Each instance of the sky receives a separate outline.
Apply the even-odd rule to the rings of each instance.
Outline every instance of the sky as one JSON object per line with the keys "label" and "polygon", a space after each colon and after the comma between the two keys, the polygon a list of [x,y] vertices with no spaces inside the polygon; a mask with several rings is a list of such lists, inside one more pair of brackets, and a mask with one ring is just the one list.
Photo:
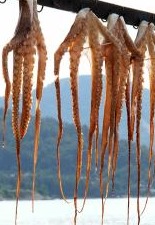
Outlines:
{"label": "sky", "polygon": [[[48,57],[46,71],[46,78],[44,84],[45,86],[50,83],[52,83],[54,79],[53,68],[53,59],[54,53],[58,47],[64,39],[74,21],[76,14],[60,10],[44,7],[42,12],[39,14],[39,18],[42,29],[45,39],[48,53]],[[0,22],[1,20],[0,27],[1,32],[0,39],[0,55],[3,48],[11,39],[13,37],[16,26],[18,19],[19,13],[18,0],[7,0],[5,4],[0,4]],[[142,10],[150,12],[155,12],[155,1],[150,0],[144,1],[126,0],[128,1],[122,0],[104,0],[108,2]],[[79,70],[79,74],[82,75],[90,74],[90,65],[88,57],[85,51],[81,59]],[[69,62],[67,54],[62,61],[61,65],[60,74],[60,78],[69,76]],[[5,87],[2,75],[2,70],[0,65],[0,84],[1,84],[0,91],[0,96],[4,95],[4,89]],[[128,30],[130,35],[134,40],[137,30],[130,26],[128,26]],[[9,54],[9,64],[10,78],[12,78],[12,54]],[[42,7],[38,5],[38,10]],[[0,58],[0,64],[1,66],[1,56]],[[36,79],[36,72],[35,77]],[[35,78],[34,83],[35,85]]]}

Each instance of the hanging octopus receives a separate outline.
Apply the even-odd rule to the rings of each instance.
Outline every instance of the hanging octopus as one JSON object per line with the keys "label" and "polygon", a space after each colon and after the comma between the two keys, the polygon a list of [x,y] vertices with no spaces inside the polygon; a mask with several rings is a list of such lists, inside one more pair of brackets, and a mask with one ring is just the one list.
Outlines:
{"label": "hanging octopus", "polygon": [[133,140],[134,130],[135,127],[136,131],[136,146],[137,166],[137,181],[138,179],[137,186],[137,208],[138,220],[138,224],[140,224],[140,205],[139,201],[140,195],[140,183],[141,175],[140,177],[141,165],[141,156],[140,135],[140,125],[141,117],[142,101],[143,81],[143,69],[144,65],[145,55],[147,48],[146,49],[147,37],[147,30],[148,24],[146,21],[142,21],[139,27],[139,28],[136,39],[135,40],[135,44],[139,51],[140,51],[140,55],[139,56],[132,59],[133,73],[132,89],[131,96],[131,137]]}
{"label": "hanging octopus", "polygon": [[[116,168],[116,162],[118,151],[118,126],[121,118],[121,114],[123,102],[125,98],[126,83],[129,72],[130,61],[130,57],[131,53],[134,54],[138,54],[138,52],[127,32],[125,25],[124,19],[115,14],[111,14],[108,18],[107,28],[115,35],[122,45],[120,50],[115,49],[112,45],[107,46],[107,47],[103,45],[103,55],[105,59],[106,73],[106,86],[107,84],[106,90],[107,92],[105,100],[104,113],[103,127],[102,138],[102,146],[101,148],[103,152],[103,156],[104,156],[108,141],[108,130],[110,129],[111,136],[114,140],[114,151],[113,160],[113,176]],[[114,71],[113,67],[119,66]],[[113,76],[115,71],[118,75]],[[115,54],[111,52],[118,50]],[[103,160],[102,156],[100,160]],[[115,59],[112,58],[115,57]]]}
{"label": "hanging octopus", "polygon": [[154,85],[155,79],[155,35],[154,30],[155,26],[153,23],[149,23],[148,25],[147,40],[147,45],[150,61],[149,75],[150,85],[150,136],[149,153],[149,157],[148,176],[148,191],[145,205],[143,210],[141,214],[143,213],[145,209],[150,195],[150,191],[151,185],[153,181],[154,172],[155,170],[151,171],[152,169],[152,164],[154,153],[153,149],[154,143],[154,124],[155,106],[155,89]]}
{"label": "hanging octopus", "polygon": [[86,17],[87,19],[87,14],[89,11],[89,9],[84,9],[86,10],[81,10],[77,15],[74,23],[65,39],[55,53],[54,58],[54,73],[56,77],[55,85],[56,89],[57,102],[58,112],[58,117],[59,127],[57,145],[57,155],[58,173],[58,177],[59,181],[60,189],[63,199],[67,200],[66,199],[63,191],[61,174],[60,165],[60,143],[62,136],[63,129],[63,125],[61,115],[61,101],[59,75],[59,70],[60,64],[62,57],[66,51],[69,51],[70,57],[70,79],[72,99],[72,103],[73,119],[77,133],[78,142],[77,153],[77,158],[76,177],[74,194],[75,214],[75,219],[74,219],[76,222],[77,208],[77,197],[78,187],[80,179],[82,166],[82,161],[83,139],[82,129],[81,125],[80,116],[78,100],[78,68],[82,50],[83,50],[83,46],[86,40],[87,32],[88,27]]}
{"label": "hanging octopus", "polygon": [[[37,161],[38,144],[39,140],[40,126],[40,103],[42,95],[43,83],[45,76],[45,71],[47,55],[46,48],[42,32],[40,26],[37,13],[37,1],[19,0],[19,8],[20,12],[18,24],[16,28],[14,37],[11,40],[3,49],[2,56],[2,60],[3,74],[6,85],[5,94],[5,100],[4,115],[3,119],[4,123],[4,133],[5,131],[5,123],[8,106],[9,97],[12,90],[12,125],[13,133],[15,138],[16,146],[17,163],[18,169],[17,181],[16,196],[16,218],[17,216],[17,211],[18,201],[20,193],[21,173],[20,150],[20,145],[21,141],[24,137],[27,131],[31,115],[32,99],[32,89],[33,71],[35,60],[36,50],[38,55],[38,70],[36,90],[36,108],[35,125],[34,148],[34,160],[33,183],[33,192],[34,194],[35,174],[35,169]],[[8,54],[12,51],[13,53],[13,80],[11,85],[8,71],[8,67],[7,63],[8,59]],[[20,117],[19,110],[20,95],[22,95],[22,111]]]}
{"label": "hanging octopus", "polygon": [[[137,168],[138,172],[137,171],[138,182],[137,186],[138,200],[137,206],[138,216],[138,221],[140,224],[140,217],[144,211],[146,207],[150,193],[150,189],[152,180],[152,176],[151,171],[153,154],[154,134],[154,116],[155,110],[154,112],[155,91],[154,85],[155,79],[154,75],[155,69],[155,60],[154,62],[155,55],[154,44],[155,46],[154,36],[155,38],[154,29],[154,25],[145,21],[142,21],[139,27],[139,31],[136,39],[135,42],[137,46],[141,51],[142,57],[143,57],[140,62],[139,60],[139,65],[138,69],[136,70],[137,65],[133,68],[135,73],[135,78],[134,76],[135,81],[139,84],[141,89],[139,91],[139,86],[136,90],[136,84],[132,91],[133,101],[132,107],[136,109],[132,110],[132,112],[137,109],[137,115],[136,119],[134,113],[133,114],[133,122],[132,127],[134,127],[134,121],[135,119],[136,121],[136,126],[137,140],[138,138],[137,145],[137,158],[138,164]],[[140,179],[141,159],[140,154],[141,156],[140,147],[140,120],[141,116],[142,94],[143,70],[145,57],[147,50],[149,55],[150,61],[150,68],[149,72],[150,84],[150,136],[149,153],[149,157],[148,178],[148,192],[145,204],[143,209],[141,213],[140,212],[139,202],[140,190]],[[139,75],[137,70],[138,70],[139,68]]]}
{"label": "hanging octopus", "polygon": [[[90,12],[89,19],[90,23],[89,30],[89,44],[92,54],[91,53],[92,62],[91,60],[92,66],[91,71],[92,81],[92,85],[91,94],[92,92],[91,101],[90,122],[89,128],[88,139],[87,157],[86,172],[86,180],[85,191],[83,207],[82,207],[81,211],[83,210],[88,191],[90,175],[91,168],[92,152],[92,145],[93,139],[95,132],[97,135],[95,136],[98,137],[98,126],[99,110],[101,101],[102,93],[102,74],[103,56],[102,52],[103,48],[108,49],[109,45],[113,45],[116,47],[117,45],[120,52],[120,45],[117,40],[99,20],[92,12]],[[96,145],[94,146],[97,146],[98,139],[96,138]],[[102,44],[102,40],[107,40],[103,43]],[[96,36],[96,39],[92,36]],[[94,30],[96,29],[97,31]]]}
{"label": "hanging octopus", "polygon": [[118,147],[119,136],[119,132],[118,130],[121,117],[122,109],[123,102],[125,98],[125,91],[127,80],[129,74],[130,56],[130,51],[126,43],[130,43],[129,46],[131,50],[137,53],[137,51],[127,32],[123,18],[115,14],[111,14],[108,18],[107,28],[115,35],[122,45],[119,50],[117,46],[112,45],[112,44],[107,47],[103,47],[103,55],[105,59],[106,77],[106,93],[104,109],[103,126],[102,131],[101,154],[100,177],[100,189],[102,200],[102,224],[103,222],[103,215],[104,209],[103,198],[104,196],[103,179],[102,175],[104,167],[105,153],[108,148],[108,178],[106,188],[106,193],[105,200],[108,194],[109,184],[111,173],[112,175],[113,189],[114,187],[114,179],[116,168],[119,146]]}
{"label": "hanging octopus", "polygon": [[155,41],[154,24],[150,23],[148,26],[148,33],[147,42],[148,50],[150,58],[150,69],[149,73],[150,85],[150,138],[149,155],[149,161],[148,178],[148,197],[150,193],[151,182],[152,182],[151,168],[153,156],[154,135],[154,124],[155,106],[155,89],[154,85],[155,79]]}
{"label": "hanging octopus", "polygon": [[105,38],[110,42],[114,43],[115,46],[120,46],[117,40],[99,20],[89,9],[83,9],[78,13],[74,23],[71,28],[67,36],[58,49],[55,54],[55,64],[54,73],[56,77],[56,81],[55,81],[57,101],[58,111],[58,117],[59,125],[57,145],[58,176],[59,180],[60,188],[63,198],[65,198],[63,191],[62,184],[61,174],[60,169],[60,143],[62,136],[63,129],[63,125],[61,115],[61,98],[59,78],[59,72],[60,62],[64,53],[68,50],[70,54],[70,78],[72,97],[73,118],[74,122],[77,132],[78,142],[77,161],[76,178],[76,182],[74,195],[75,213],[75,217],[74,222],[76,225],[77,205],[77,198],[78,184],[80,180],[80,177],[82,165],[82,154],[83,142],[79,111],[78,100],[78,87],[77,76],[79,61],[84,44],[87,39],[90,48],[91,54],[91,65],[92,85],[91,94],[92,92],[91,100],[90,123],[89,129],[88,140],[87,158],[86,171],[86,181],[85,188],[84,201],[82,209],[83,209],[87,195],[88,191],[89,182],[91,166],[92,150],[93,137],[96,135],[96,146],[97,148],[98,136],[98,124],[99,110],[102,94],[102,67],[103,63],[102,48],[100,37]]}

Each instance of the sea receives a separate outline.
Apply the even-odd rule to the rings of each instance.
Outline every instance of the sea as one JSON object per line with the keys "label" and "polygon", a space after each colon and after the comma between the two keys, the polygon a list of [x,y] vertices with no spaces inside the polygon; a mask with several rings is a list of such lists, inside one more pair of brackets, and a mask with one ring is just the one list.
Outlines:
{"label": "sea", "polygon": [[[64,202],[64,200],[57,199],[53,200],[36,200],[34,203],[34,212],[32,212],[32,202],[30,201],[20,200],[19,203],[18,208],[17,225],[74,225],[74,207],[73,200],[69,200],[69,203]],[[114,199],[110,198],[105,201],[104,221],[103,225],[127,225],[127,198],[116,198]],[[87,199],[86,203],[83,211],[77,215],[77,225],[101,225],[102,210],[101,207],[101,199]],[[0,225],[15,225],[15,211],[16,201],[0,201]],[[141,216],[141,225],[155,225],[155,198],[149,198],[147,206],[144,212]],[[130,225],[137,225],[137,202],[136,198],[131,198],[130,203]],[[146,198],[141,198],[140,201],[141,210],[143,210],[145,203]],[[78,200],[78,208],[80,209],[84,200]]]}

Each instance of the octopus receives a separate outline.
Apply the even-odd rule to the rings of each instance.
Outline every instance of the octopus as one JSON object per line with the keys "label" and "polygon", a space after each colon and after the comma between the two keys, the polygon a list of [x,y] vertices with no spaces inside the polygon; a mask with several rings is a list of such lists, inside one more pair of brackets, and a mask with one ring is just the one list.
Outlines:
{"label": "octopus", "polygon": [[[103,200],[103,195],[104,191],[103,184],[103,171],[104,167],[105,155],[108,148],[108,178],[106,187],[106,191],[105,200],[106,200],[108,194],[109,184],[112,176],[112,184],[114,189],[114,180],[116,169],[119,147],[119,125],[121,118],[123,103],[124,101],[128,102],[127,106],[128,118],[128,134],[130,134],[130,118],[129,87],[127,90],[127,86],[129,83],[129,79],[130,61],[131,55],[140,55],[137,49],[129,35],[126,28],[125,22],[123,18],[116,14],[111,14],[108,18],[108,22],[107,27],[110,32],[117,38],[121,46],[113,46],[115,45],[104,46],[103,42],[103,56],[105,60],[106,78],[106,92],[104,108],[103,125],[102,129],[101,152],[100,175],[100,189],[102,200],[102,208],[104,207]],[[129,142],[129,151],[130,149],[130,140]],[[103,208],[101,212],[104,212]],[[102,219],[103,221],[103,214]],[[128,101],[125,100],[128,99]],[[130,166],[129,169],[130,172]]]}
{"label": "octopus", "polygon": [[[95,136],[96,144],[96,160],[98,157],[98,137],[99,131],[98,124],[99,110],[101,101],[102,93],[102,67],[103,63],[102,46],[100,39],[106,38],[108,42],[112,42],[116,46],[121,46],[117,40],[99,20],[95,15],[90,9],[83,9],[78,13],[74,22],[69,32],[64,40],[60,45],[58,49],[55,53],[54,68],[54,73],[56,78],[55,83],[57,100],[58,116],[59,127],[58,131],[57,146],[57,154],[58,176],[62,197],[66,200],[63,191],[61,174],[60,163],[60,143],[62,138],[63,130],[63,125],[61,113],[61,97],[59,76],[60,64],[62,57],[66,51],[69,51],[70,57],[70,79],[72,98],[72,103],[73,119],[77,133],[78,142],[77,151],[77,157],[76,178],[74,196],[75,213],[74,224],[76,223],[77,212],[81,212],[83,210],[88,191],[90,175],[91,168],[93,139]],[[83,205],[81,210],[77,210],[77,200],[78,186],[80,181],[82,162],[83,141],[78,99],[78,84],[77,80],[78,72],[79,61],[84,44],[87,40],[90,48],[91,56],[91,75],[92,79],[91,98],[90,123],[89,127],[88,140],[87,156],[86,171],[86,180],[85,187],[84,200]],[[97,159],[96,164],[97,166]]]}
{"label": "octopus", "polygon": [[75,216],[74,220],[76,224],[77,206],[77,199],[78,185],[80,180],[82,165],[83,138],[82,129],[80,118],[79,106],[78,101],[78,81],[77,77],[78,73],[78,69],[81,53],[83,49],[83,46],[86,40],[87,32],[88,27],[86,17],[87,19],[87,12],[89,12],[89,9],[85,9],[80,11],[76,17],[75,21],[65,39],[54,54],[54,73],[56,77],[55,83],[57,100],[58,116],[59,128],[58,132],[57,147],[57,154],[58,176],[60,189],[63,199],[67,200],[63,191],[61,174],[60,159],[60,144],[62,136],[63,130],[63,126],[61,114],[61,99],[59,75],[60,65],[61,60],[65,52],[69,51],[70,57],[70,79],[72,99],[72,105],[73,119],[77,133],[78,142],[77,153],[77,159],[76,178],[74,194]]}
{"label": "octopus", "polygon": [[[133,79],[132,100],[131,108],[132,112],[131,119],[132,133],[134,129],[134,122],[136,119],[136,130],[137,138],[136,136],[137,146],[137,178],[138,176],[137,193],[138,197],[137,202],[138,222],[140,225],[140,217],[143,213],[146,207],[150,193],[150,189],[151,185],[152,177],[151,171],[153,155],[154,133],[154,110],[155,90],[154,86],[155,76],[154,78],[155,65],[154,58],[155,54],[154,47],[155,42],[154,36],[155,38],[154,29],[154,25],[145,21],[142,21],[139,27],[139,29],[135,42],[138,48],[141,52],[142,58],[134,62],[135,63],[135,67],[133,67],[133,71],[134,75]],[[139,202],[140,190],[140,176],[141,162],[140,153],[141,155],[140,148],[140,121],[141,117],[142,99],[142,88],[143,76],[142,78],[145,57],[147,50],[150,58],[150,67],[149,71],[150,85],[150,134],[149,155],[148,180],[148,194],[147,196],[145,205],[141,213],[140,212]],[[138,113],[135,120],[135,116],[134,112]],[[138,84],[138,86],[135,85]]]}
{"label": "octopus", "polygon": [[[19,197],[20,193],[21,175],[20,148],[22,138],[23,139],[27,132],[31,116],[32,98],[33,72],[35,61],[36,51],[38,56],[38,71],[36,89],[36,110],[35,123],[34,146],[34,158],[33,181],[33,190],[32,199],[34,198],[35,178],[35,171],[37,160],[37,156],[39,140],[40,126],[41,115],[40,108],[40,103],[42,95],[43,86],[43,82],[45,77],[45,69],[46,65],[47,53],[44,38],[41,29],[37,13],[37,1],[35,0],[31,1],[27,0],[19,0],[19,12],[20,10],[19,20],[15,32],[14,36],[11,40],[3,49],[2,56],[2,60],[3,74],[6,85],[5,92],[5,101],[3,121],[4,123],[4,139],[5,137],[5,123],[9,100],[10,95],[12,92],[12,127],[16,145],[17,166],[18,170],[17,178],[16,193],[16,220],[17,218],[17,210]],[[8,69],[8,56],[11,51],[13,52],[13,79],[11,84]],[[22,95],[22,111],[20,116],[19,109],[19,105],[21,98]]]}
{"label": "octopus", "polygon": [[139,27],[139,28],[136,39],[135,40],[135,44],[138,49],[140,52],[140,56],[138,57],[134,57],[133,61],[132,59],[133,73],[132,91],[131,94],[131,139],[133,139],[134,129],[135,127],[136,131],[136,146],[137,166],[137,181],[138,179],[137,186],[137,208],[138,220],[138,224],[140,224],[140,205],[139,201],[140,195],[140,181],[141,161],[141,157],[140,136],[140,125],[141,117],[142,101],[143,81],[143,69],[144,65],[145,55],[147,48],[146,49],[147,37],[147,30],[148,24],[146,21],[142,21]]}

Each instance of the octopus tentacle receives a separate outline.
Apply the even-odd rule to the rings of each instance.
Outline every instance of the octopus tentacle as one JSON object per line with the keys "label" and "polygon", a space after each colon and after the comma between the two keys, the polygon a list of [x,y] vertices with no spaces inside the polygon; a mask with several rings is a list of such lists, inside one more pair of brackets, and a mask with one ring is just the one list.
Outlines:
{"label": "octopus tentacle", "polygon": [[74,194],[75,211],[77,211],[77,200],[76,202],[77,197],[78,185],[80,180],[82,165],[82,159],[83,141],[83,137],[81,124],[80,119],[79,107],[78,100],[78,81],[77,79],[78,67],[80,60],[81,53],[83,49],[83,45],[85,41],[85,31],[83,31],[77,38],[73,43],[69,50],[70,56],[70,80],[72,96],[72,100],[73,116],[74,123],[77,131],[78,142],[77,157],[76,179],[76,182]]}
{"label": "octopus tentacle", "polygon": [[133,55],[140,55],[140,53],[138,49],[136,44],[134,43],[127,30],[127,29],[123,16],[121,16],[120,15],[119,20],[121,24],[121,28],[123,31],[123,35],[125,44],[128,49],[132,54]]}
{"label": "octopus tentacle", "polygon": [[[140,50],[141,56],[135,57],[133,61],[133,82],[131,100],[131,134],[133,138],[134,122],[135,118],[136,120],[136,143],[137,171],[137,181],[138,179],[137,188],[137,208],[138,220],[138,224],[140,224],[140,205],[139,201],[140,195],[140,182],[141,176],[140,178],[141,172],[140,174],[141,166],[141,158],[140,139],[140,124],[141,118],[142,98],[142,93],[143,85],[142,87],[143,81],[143,72],[144,60],[146,49],[146,35],[145,38],[141,35],[145,33],[140,31],[142,30],[139,30],[139,32],[135,41],[135,43],[139,50]],[[147,25],[144,21],[139,28],[143,30],[143,27]],[[137,83],[137,87],[136,85]],[[136,114],[136,118],[135,116]]]}
{"label": "octopus tentacle", "polygon": [[[112,75],[113,67],[112,63],[113,59],[113,55],[112,53],[114,48],[114,44],[112,44],[113,42],[108,46],[104,46],[104,42],[103,45],[103,52],[105,59],[106,77],[106,92],[104,108],[104,113],[102,131],[101,150],[101,155],[100,174],[100,188],[102,199],[103,197],[103,187],[102,183],[103,183],[102,177],[102,173],[104,165],[104,159],[108,142],[108,135],[110,127],[110,114],[111,110],[112,92]],[[111,32],[113,29],[114,28],[119,16],[117,14],[113,14],[108,17],[108,22],[107,27],[110,33],[111,36],[112,34],[112,32]],[[102,27],[99,29],[103,29]]]}
{"label": "octopus tentacle", "polygon": [[[136,118],[134,114],[134,116],[136,120],[136,146],[137,164],[137,177],[138,181],[137,186],[137,204],[138,222],[139,225],[140,221],[140,210],[139,206],[140,188],[140,169],[141,165],[140,152],[140,129],[141,111],[142,93],[142,79],[143,69],[142,71],[143,65],[143,59],[135,59],[134,62],[134,70],[133,72],[134,76],[138,76],[138,80],[137,78],[138,84],[137,91],[135,101],[134,99],[135,109]],[[132,122],[133,118],[133,111],[132,111],[131,112],[131,136],[133,136],[133,131],[134,127]],[[131,101],[131,106],[132,108],[132,103]],[[131,108],[131,110],[133,109]]]}
{"label": "octopus tentacle", "polygon": [[[142,57],[143,59],[144,55],[141,51],[141,55],[133,58],[133,68],[135,76],[134,74],[133,77],[132,89],[131,96],[131,138],[133,139],[134,128],[135,120],[135,111],[136,103],[137,89],[139,86],[139,75],[137,74],[141,73],[141,68],[143,66],[143,62],[142,65],[140,62]],[[137,35],[135,42],[136,46],[140,49],[142,45],[146,46],[146,35],[148,23],[146,21],[142,21],[139,27]],[[144,51],[145,53],[145,50]],[[140,66],[141,64],[141,67]]]}
{"label": "octopus tentacle", "polygon": [[122,46],[118,39],[114,36],[112,32],[107,29],[108,28],[104,26],[94,13],[90,12],[88,13],[90,13],[92,18],[94,21],[96,25],[96,29],[98,29],[98,30],[103,37],[110,42],[121,52],[121,48]]}
{"label": "octopus tentacle", "polygon": [[[114,45],[113,50],[114,55],[113,53],[111,64],[112,62],[112,78],[111,101],[110,117],[109,131],[108,150],[108,179],[106,187],[106,198],[108,194],[108,193],[110,177],[112,167],[114,163],[113,162],[114,154],[116,155],[117,154],[116,150],[118,151],[116,148],[116,110],[118,95],[120,78],[121,60],[121,54],[118,47],[117,49]],[[111,31],[115,36],[115,33],[117,38],[117,36],[119,24],[116,16],[115,28],[114,26],[113,30],[111,26]],[[114,153],[116,152],[116,154]],[[110,25],[109,26],[110,28]],[[115,152],[114,151],[115,149]]]}
{"label": "octopus tentacle", "polygon": [[155,44],[153,39],[154,37],[154,26],[151,22],[148,26],[148,31],[147,42],[148,50],[150,57],[150,69],[149,73],[150,85],[150,136],[149,153],[149,158],[148,175],[148,188],[146,201],[143,209],[141,213],[141,216],[145,210],[148,200],[150,193],[150,192],[152,177],[151,171],[153,154],[154,135],[154,123],[155,105],[155,89],[154,85],[155,79],[155,58],[155,52],[154,48]]}
{"label": "octopus tentacle", "polygon": [[21,116],[20,125],[20,129],[21,139],[24,137],[27,131],[31,115],[30,114],[31,109],[32,105],[32,98],[31,94],[32,90],[32,81],[33,75],[34,61],[34,57],[35,51],[34,47],[30,44],[30,46],[26,44],[25,48],[27,49],[27,53],[25,55],[24,53],[23,71],[23,104]]}
{"label": "octopus tentacle", "polygon": [[[40,103],[42,95],[43,81],[44,80],[42,72],[44,72],[45,65],[46,64],[42,63],[41,64],[41,59],[45,60],[46,57],[45,56],[44,52],[41,52],[39,49],[39,60],[40,62],[38,62],[39,65],[38,70],[37,86],[36,93],[36,107],[35,122],[35,126],[34,143],[34,160],[33,177],[33,192],[34,194],[35,180],[35,174],[37,161],[38,155],[39,140],[40,132],[41,118]],[[41,68],[42,66],[43,64],[43,68]],[[32,199],[34,199],[33,196]]]}
{"label": "octopus tentacle", "polygon": [[38,155],[39,141],[40,131],[41,119],[40,102],[42,97],[43,83],[43,82],[45,78],[45,72],[47,56],[47,52],[45,43],[43,35],[41,30],[40,23],[38,18],[37,7],[37,2],[38,1],[34,0],[33,5],[33,15],[32,32],[34,32],[34,44],[36,45],[38,56],[38,72],[37,76],[36,95],[36,105],[35,124],[34,142],[34,146],[33,165],[33,172],[32,191],[32,203],[34,202],[33,199],[34,201],[35,182],[36,167]]}
{"label": "octopus tentacle", "polygon": [[62,57],[67,50],[69,45],[71,44],[72,39],[67,40],[67,36],[64,41],[59,47],[55,53],[54,56],[54,74],[56,78],[55,81],[56,96],[57,102],[57,107],[58,123],[58,127],[57,144],[56,148],[57,156],[57,173],[59,182],[59,186],[61,194],[63,198],[63,199],[67,199],[66,198],[63,192],[62,181],[61,173],[60,151],[60,143],[62,138],[63,132],[63,125],[61,111],[61,93],[59,77],[60,64]]}
{"label": "octopus tentacle", "polygon": [[139,205],[140,189],[140,174],[141,164],[141,160],[140,155],[141,157],[140,141],[140,124],[141,116],[142,94],[142,83],[143,79],[141,75],[139,80],[140,82],[137,98],[137,107],[136,114],[137,112],[136,131],[136,139],[137,151],[136,149],[137,155],[137,175],[138,179],[137,192],[137,206],[138,220],[138,224],[140,224],[140,209]]}
{"label": "octopus tentacle", "polygon": [[[90,123],[89,127],[88,142],[87,154],[86,173],[86,178],[85,189],[84,200],[83,205],[81,211],[83,210],[85,203],[88,191],[90,175],[91,168],[92,150],[92,146],[93,138],[95,131],[97,134],[98,130],[98,123],[99,109],[101,100],[102,92],[102,68],[103,60],[101,48],[101,45],[99,41],[98,32],[94,29],[95,25],[94,18],[93,19],[91,12],[90,15],[88,19],[89,30],[88,37],[89,44],[91,51],[92,64],[91,73],[92,77],[91,102]],[[98,140],[96,140],[97,144]]]}
{"label": "octopus tentacle", "polygon": [[20,139],[19,120],[19,103],[21,87],[22,79],[22,65],[23,57],[22,59],[20,52],[19,54],[20,49],[16,49],[18,50],[14,50],[13,55],[14,62],[13,75],[12,95],[12,100],[13,104],[12,111],[12,126],[13,132],[16,142],[16,147],[17,165],[18,172],[17,175],[16,194],[16,216],[15,221],[16,223],[17,215],[17,211],[18,203],[20,192],[21,175],[20,156]]}
{"label": "octopus tentacle", "polygon": [[57,52],[59,56],[58,50],[54,55],[54,63],[55,61],[54,68],[54,73],[56,78],[55,81],[56,96],[57,102],[57,109],[58,125],[58,129],[57,142],[56,146],[57,160],[57,172],[59,183],[60,192],[64,200],[66,201],[66,198],[63,191],[62,181],[61,172],[60,152],[60,145],[63,133],[63,124],[61,112],[61,92],[59,76],[59,68],[58,64],[60,63],[61,59],[58,60],[57,54]]}
{"label": "octopus tentacle", "polygon": [[104,166],[104,159],[108,142],[108,136],[110,124],[110,113],[109,113],[111,110],[112,92],[112,55],[113,48],[112,46],[108,46],[108,47],[106,50],[105,60],[106,76],[106,92],[104,108],[104,113],[102,129],[101,149],[101,154],[100,171],[100,190],[102,198],[103,196],[103,189],[102,185],[103,181],[102,178],[102,174]]}
{"label": "octopus tentacle", "polygon": [[2,61],[3,75],[6,86],[5,89],[5,97],[4,104],[3,121],[3,145],[5,145],[5,134],[6,126],[5,124],[7,111],[8,109],[9,101],[11,90],[11,84],[8,71],[8,55],[11,50],[12,52],[12,45],[8,44],[3,48],[2,57]]}
{"label": "octopus tentacle", "polygon": [[[118,36],[122,44],[122,51],[125,54],[121,55],[120,70],[121,71],[120,74],[119,86],[117,99],[116,114],[115,134],[114,135],[114,144],[113,163],[112,174],[113,186],[114,184],[114,180],[117,162],[118,153],[119,149],[118,144],[118,137],[119,133],[118,128],[119,130],[119,125],[121,118],[123,103],[123,102],[125,98],[125,91],[127,79],[130,68],[130,51],[133,50],[135,54],[139,51],[136,48],[136,46],[134,50],[132,49],[130,50],[126,44],[126,38],[127,40],[129,36],[127,33],[126,28],[124,24],[125,22],[122,25],[122,19],[123,18],[119,17],[118,21],[120,28],[119,27],[120,33]],[[133,46],[132,41],[130,40],[131,45]]]}
{"label": "octopus tentacle", "polygon": [[[112,101],[111,112],[113,115],[110,114],[113,119],[113,123],[112,127],[110,124],[109,144],[111,143],[111,147],[109,147],[109,155],[111,159],[110,160],[110,165],[108,161],[108,180],[110,176],[110,170],[109,166],[112,167],[112,177],[113,189],[114,187],[114,181],[116,166],[117,162],[118,150],[118,126],[120,121],[122,104],[122,100],[124,88],[124,83],[121,81],[125,81],[124,73],[122,65],[123,57],[122,59],[122,54],[119,54],[120,55],[119,60],[117,65],[118,67],[116,74],[117,74],[116,76],[114,70],[115,72],[114,66],[115,68],[115,63],[113,63],[112,82]],[[123,46],[124,43],[124,40],[122,39],[122,35],[120,31],[121,30],[120,21],[120,17],[119,17],[116,22],[114,28],[110,31],[118,38],[119,38]],[[124,47],[122,47],[123,50],[126,54],[123,54],[126,56],[127,54],[126,48]],[[118,50],[114,48],[114,49],[117,53],[116,54],[117,56],[118,52]],[[113,96],[115,98],[115,102],[113,98]],[[111,134],[111,130],[112,128],[112,132]],[[122,87],[121,85],[122,83]],[[115,89],[115,93],[114,91]]]}
{"label": "octopus tentacle", "polygon": [[148,192],[150,191],[151,181],[151,167],[152,163],[151,163],[153,155],[153,151],[154,137],[154,123],[155,105],[155,89],[154,85],[155,79],[155,59],[155,49],[154,51],[155,41],[154,26],[152,23],[150,24],[149,25],[151,35],[149,35],[148,40],[148,47],[151,60],[150,77],[150,144],[149,157],[149,161],[148,182]]}
{"label": "octopus tentacle", "polygon": [[78,95],[78,88],[77,75],[79,62],[80,60],[81,52],[83,49],[83,45],[85,41],[85,33],[83,33],[78,37],[77,38],[75,42],[73,42],[73,43],[69,50],[70,56],[70,78],[72,95],[73,103],[73,119],[77,130],[78,136],[78,150],[79,155],[78,158],[78,164],[77,164],[79,168],[77,170],[77,176],[78,184],[79,180],[81,171],[82,163],[82,151],[83,145],[82,130],[81,125],[79,112]]}
{"label": "octopus tentacle", "polygon": [[59,182],[59,186],[61,194],[64,200],[66,201],[66,198],[63,191],[62,180],[61,174],[61,170],[60,153],[60,143],[62,138],[63,132],[63,125],[61,113],[61,105],[60,88],[60,84],[59,77],[57,77],[55,81],[56,94],[57,102],[57,106],[58,122],[58,129],[57,142],[56,146],[57,160],[57,173]]}
{"label": "octopus tentacle", "polygon": [[[108,181],[110,177],[111,164],[112,164],[113,153],[114,137],[115,130],[116,118],[115,114],[117,102],[118,94],[118,87],[119,83],[120,69],[121,58],[119,53],[116,48],[115,50],[114,48],[114,56],[113,61],[114,59],[112,78],[112,100],[111,104],[110,121],[110,129],[109,138],[108,149],[109,153],[108,160]],[[108,185],[107,188],[106,195],[107,197],[108,191]],[[108,183],[109,185],[109,182]]]}
{"label": "octopus tentacle", "polygon": [[89,11],[89,9],[84,9],[86,10],[81,10],[77,15],[75,21],[65,39],[54,54],[54,73],[56,77],[55,85],[56,89],[57,102],[58,116],[58,122],[59,124],[57,142],[57,156],[58,174],[59,184],[61,193],[64,199],[67,200],[66,199],[63,192],[61,175],[60,166],[60,144],[62,136],[63,131],[63,127],[61,115],[61,102],[60,91],[59,74],[60,64],[62,57],[67,50],[69,49],[70,55],[71,56],[70,61],[70,71],[71,69],[70,76],[71,88],[72,96],[73,114],[73,118],[77,132],[78,138],[77,164],[76,177],[76,182],[74,195],[75,210],[76,212],[76,201],[77,189],[80,178],[82,163],[82,155],[83,141],[81,124],[79,115],[78,100],[77,80],[77,76],[79,61],[81,54],[82,49],[83,51],[83,45],[85,41],[85,37],[87,30],[86,20],[87,14]]}
{"label": "octopus tentacle", "polygon": [[128,201],[127,218],[127,224],[129,225],[129,221],[130,209],[130,186],[131,170],[131,137],[130,120],[131,116],[130,105],[130,74],[128,74],[128,76],[127,80],[125,93],[126,107],[127,119],[128,135]]}
{"label": "octopus tentacle", "polygon": [[104,208],[104,201],[103,203],[104,195],[104,189],[103,176],[104,164],[105,156],[107,148],[108,142],[108,138],[110,126],[110,116],[112,97],[112,69],[113,71],[112,64],[112,59],[113,45],[108,45],[110,46],[106,46],[105,53],[105,60],[106,78],[106,91],[104,108],[104,112],[102,128],[101,141],[101,150],[100,167],[100,171],[99,175],[100,181],[100,191],[102,202],[102,222],[103,224]]}

